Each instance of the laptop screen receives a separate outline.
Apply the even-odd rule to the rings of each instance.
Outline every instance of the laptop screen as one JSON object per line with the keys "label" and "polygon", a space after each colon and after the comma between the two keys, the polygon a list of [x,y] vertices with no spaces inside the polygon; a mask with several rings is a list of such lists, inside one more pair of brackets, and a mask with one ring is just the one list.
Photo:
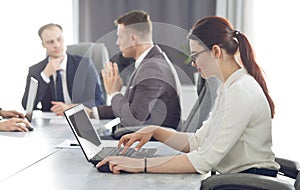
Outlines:
{"label": "laptop screen", "polygon": [[78,136],[87,140],[93,143],[94,145],[99,146],[101,143],[99,139],[97,134],[96,134],[94,129],[90,121],[86,118],[84,109],[79,111],[69,117]]}
{"label": "laptop screen", "polygon": [[89,117],[86,112],[83,104],[80,104],[76,106],[65,111],[64,110],[64,114],[76,138],[88,161],[92,158],[103,148],[102,145],[100,138],[95,128],[92,124]]}
{"label": "laptop screen", "polygon": [[28,95],[27,99],[26,108],[26,117],[30,123],[32,119],[32,115],[34,106],[34,100],[35,102],[38,86],[38,82],[35,78],[31,77],[30,79],[30,83]]}

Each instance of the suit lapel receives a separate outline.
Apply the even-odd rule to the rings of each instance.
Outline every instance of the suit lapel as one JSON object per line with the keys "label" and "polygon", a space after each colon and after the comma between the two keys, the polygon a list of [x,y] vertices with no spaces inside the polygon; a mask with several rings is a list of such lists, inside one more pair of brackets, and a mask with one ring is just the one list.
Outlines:
{"label": "suit lapel", "polygon": [[135,77],[137,70],[136,68],[131,75],[125,92],[125,97],[127,97],[128,99],[129,95],[129,94],[133,87],[133,81]]}
{"label": "suit lapel", "polygon": [[[146,59],[151,58],[157,54],[162,53],[162,51],[159,46],[155,45],[154,45],[147,55],[146,55],[144,59]],[[142,62],[141,65],[143,62],[142,60]]]}
{"label": "suit lapel", "polygon": [[76,72],[76,67],[72,56],[69,56],[69,54],[67,54],[68,57],[66,71],[66,75],[68,91],[71,99],[72,101],[72,92],[73,84]]}
{"label": "suit lapel", "polygon": [[[129,79],[129,80],[125,93],[125,97],[127,97],[128,98],[130,93],[134,86],[134,79],[137,72],[141,66],[144,62],[144,60],[143,60],[138,68],[135,69],[131,75]],[[160,48],[159,47],[155,45],[149,52],[145,57],[144,59],[147,59],[152,57],[160,51]]]}

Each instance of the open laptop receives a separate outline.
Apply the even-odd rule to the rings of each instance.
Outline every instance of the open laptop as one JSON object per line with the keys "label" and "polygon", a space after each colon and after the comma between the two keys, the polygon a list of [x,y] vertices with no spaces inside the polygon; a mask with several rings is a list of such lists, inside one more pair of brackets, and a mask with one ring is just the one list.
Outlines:
{"label": "open laptop", "polygon": [[[132,157],[136,158],[153,157],[155,156],[158,149],[154,148],[143,148],[136,152],[133,148],[128,149],[125,155],[120,154],[121,150],[116,147],[106,147],[101,141],[97,132],[84,108],[85,107],[81,104],[78,105],[63,112],[78,142],[87,160],[95,166],[99,162],[108,156],[118,155]],[[98,168],[99,171],[104,172],[110,172],[108,165],[104,165],[103,167]]]}
{"label": "open laptop", "polygon": [[34,107],[34,103],[36,98],[38,87],[38,82],[35,78],[31,77],[30,80],[29,90],[27,100],[26,108],[26,112],[25,116],[28,121],[31,122],[32,120],[33,111]]}

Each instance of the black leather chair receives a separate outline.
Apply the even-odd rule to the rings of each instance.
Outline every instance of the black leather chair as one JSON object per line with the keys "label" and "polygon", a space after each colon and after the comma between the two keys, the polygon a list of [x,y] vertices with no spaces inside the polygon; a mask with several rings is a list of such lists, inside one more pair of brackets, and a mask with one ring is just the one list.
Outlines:
{"label": "black leather chair", "polygon": [[90,58],[93,63],[97,72],[99,75],[105,100],[106,100],[106,95],[102,77],[101,73],[100,73],[103,68],[104,64],[106,64],[109,60],[109,54],[105,44],[101,43],[88,42],[85,42],[76,44],[68,45],[67,48],[67,53],[74,55],[78,55],[80,56]]}
{"label": "black leather chair", "polygon": [[[238,173],[233,174],[229,174],[213,175],[202,181],[201,190],[300,190],[300,172],[299,174],[300,167],[299,163],[294,161],[289,160],[280,158],[276,158],[276,162],[278,162],[281,167],[277,178],[254,174]],[[280,178],[280,174],[281,175],[288,177],[296,181],[292,184],[286,180]]]}

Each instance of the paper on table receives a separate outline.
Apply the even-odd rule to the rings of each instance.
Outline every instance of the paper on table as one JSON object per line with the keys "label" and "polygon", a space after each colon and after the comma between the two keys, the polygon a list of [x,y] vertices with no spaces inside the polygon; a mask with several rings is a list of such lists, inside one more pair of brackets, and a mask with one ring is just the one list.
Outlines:
{"label": "paper on table", "polygon": [[[67,120],[65,120],[67,119],[63,117],[61,118],[52,118],[49,123],[50,124],[68,124]],[[92,124],[94,125],[98,125],[101,124],[100,120],[94,119],[90,119]]]}
{"label": "paper on table", "polygon": [[68,124],[66,118],[62,117],[60,118],[54,118],[50,119],[50,120],[49,124]]}
{"label": "paper on table", "polygon": [[80,148],[80,147],[77,141],[75,140],[66,140],[61,143],[55,146],[55,148],[70,149],[75,149]]}
{"label": "paper on table", "polygon": [[57,116],[55,113],[51,112],[42,112],[41,117],[41,118],[46,119],[52,119],[65,118],[62,116]]}

